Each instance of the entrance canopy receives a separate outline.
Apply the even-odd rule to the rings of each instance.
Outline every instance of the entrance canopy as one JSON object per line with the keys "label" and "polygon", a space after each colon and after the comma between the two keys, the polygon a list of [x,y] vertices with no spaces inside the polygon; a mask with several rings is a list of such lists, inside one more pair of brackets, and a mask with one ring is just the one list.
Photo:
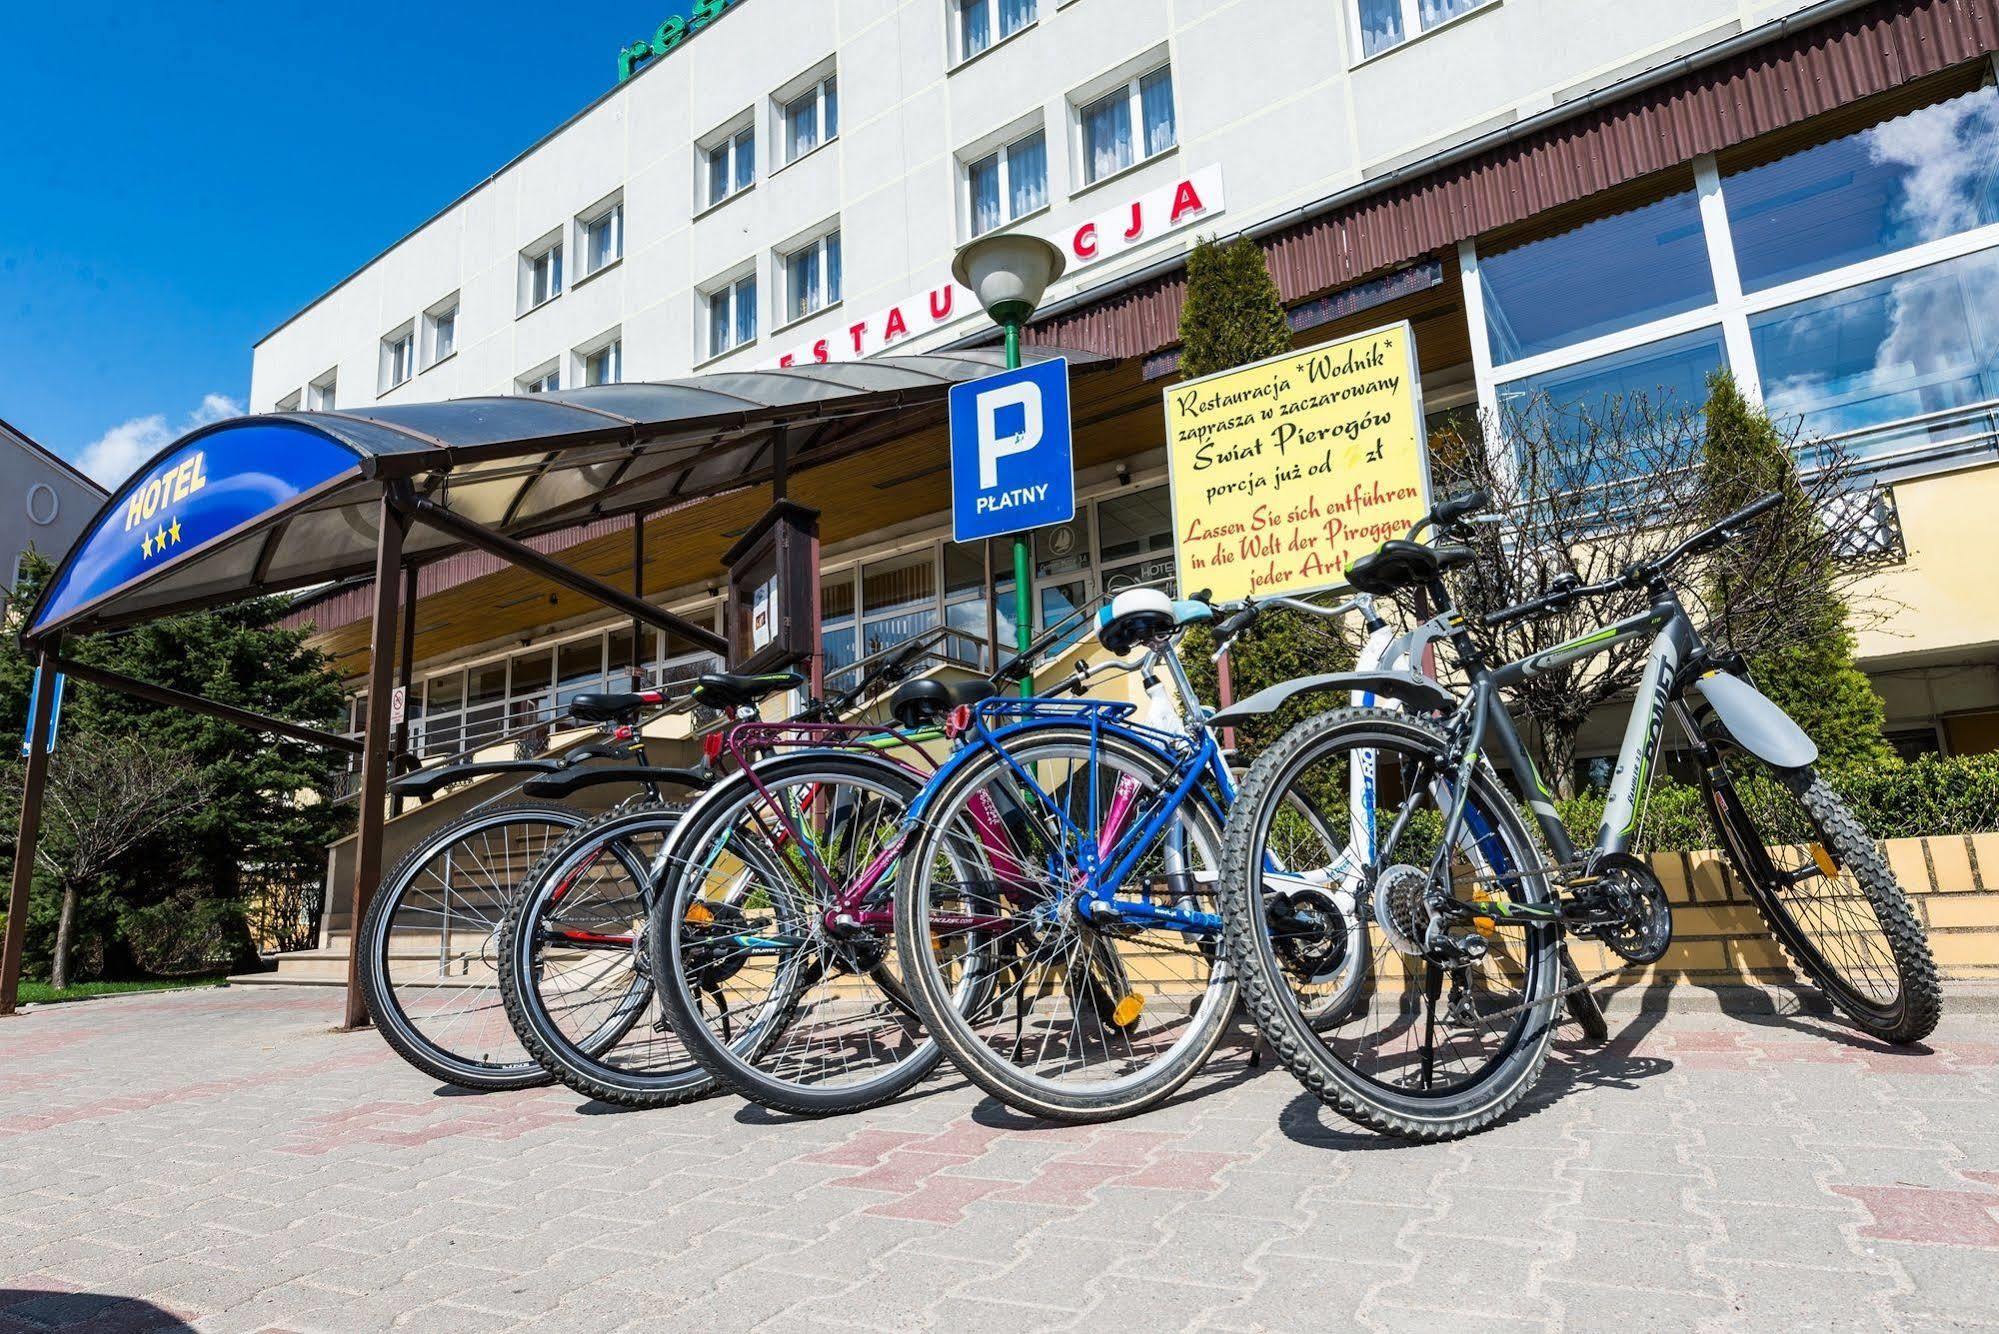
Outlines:
{"label": "entrance canopy", "polygon": [[[198,430],[170,446],[119,488],[66,556],[29,618],[24,641],[44,641],[376,571],[382,488],[406,484],[412,499],[486,531],[516,540],[600,517],[642,513],[736,488],[893,439],[942,415],[950,386],[991,374],[1003,364],[995,349],[746,372],[725,372],[656,383],[607,385],[556,393],[239,418]],[[466,547],[462,530],[436,522],[413,526],[402,544],[402,562],[420,564]],[[1094,355],[1043,348],[1030,359],[1066,356],[1078,376],[1101,371],[1112,364]]]}

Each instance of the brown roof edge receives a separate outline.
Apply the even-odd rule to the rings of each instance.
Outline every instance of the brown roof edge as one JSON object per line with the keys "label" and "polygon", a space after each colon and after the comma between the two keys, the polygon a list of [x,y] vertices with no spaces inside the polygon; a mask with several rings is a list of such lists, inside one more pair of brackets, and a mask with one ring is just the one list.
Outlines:
{"label": "brown roof edge", "polygon": [[[1914,82],[1999,50],[1999,0],[1875,0],[1807,24],[1781,22],[1721,45],[1722,59],[1712,50],[1674,61],[1688,71],[1662,79],[1655,70],[1634,80],[1644,86],[1620,94],[1616,87],[1554,112],[1553,124],[1512,127],[1494,147],[1412,167],[1389,183],[1371,182],[1348,193],[1358,196],[1295,222],[1253,226],[1284,301],[1297,301],[1662,171]],[[1184,259],[1174,259],[1118,290],[1060,306],[1030,327],[1028,341],[1083,347],[1120,357],[1144,355],[1176,342],[1185,282]]]}

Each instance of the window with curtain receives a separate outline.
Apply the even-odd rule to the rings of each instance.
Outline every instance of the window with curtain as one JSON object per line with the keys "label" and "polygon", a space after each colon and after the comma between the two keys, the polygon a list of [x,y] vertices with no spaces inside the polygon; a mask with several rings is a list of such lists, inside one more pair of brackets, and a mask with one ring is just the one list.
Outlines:
{"label": "window with curtain", "polygon": [[1723,193],[1743,289],[1753,292],[1999,222],[1999,89],[1984,87],[1773,161],[1724,175]]}
{"label": "window with curtain", "polygon": [[586,385],[599,385],[617,383],[622,380],[622,340],[614,340],[586,356],[584,360],[584,381]]}
{"label": "window with curtain", "polygon": [[822,669],[825,680],[831,683],[858,659],[856,622],[855,571],[849,570],[822,579],[820,616]]}
{"label": "window with curtain", "polygon": [[1690,187],[1659,201],[1500,253],[1480,256],[1479,267],[1492,360],[1502,364],[1711,304],[1715,292],[1696,194]]}
{"label": "window with curtain", "polygon": [[707,293],[708,321],[708,356],[713,357],[753,341],[757,336],[756,315],[757,281],[754,272]]}
{"label": "window with curtain", "polygon": [[784,104],[785,160],[787,165],[838,135],[837,79],[830,76]]}
{"label": "window with curtain", "polygon": [[622,202],[585,222],[583,242],[587,274],[597,272],[622,257]]}
{"label": "window with curtain", "polygon": [[723,139],[703,151],[707,172],[705,204],[712,207],[752,184],[755,178],[755,133],[753,125]]}
{"label": "window with curtain", "polygon": [[1170,67],[1162,66],[1109,92],[1083,106],[1079,111],[1085,184],[1096,182],[1174,146],[1177,140]]}
{"label": "window with curtain", "polygon": [[787,321],[801,319],[841,300],[841,234],[837,229],[808,243],[784,257],[786,317]]}
{"label": "window with curtain", "polygon": [[862,619],[861,654],[865,656],[916,637],[938,625],[936,557],[932,549],[908,556],[864,566],[861,581]]}
{"label": "window with curtain", "polygon": [[1354,33],[1363,59],[1393,48],[1413,36],[1419,35],[1487,5],[1496,5],[1500,0],[1348,0],[1353,6]]}
{"label": "window with curtain", "polygon": [[1013,35],[1032,23],[1037,15],[1037,0],[956,0],[958,12],[959,59],[967,60],[979,54],[998,41]]}
{"label": "window with curtain", "polygon": [[1037,211],[1048,203],[1045,133],[1038,129],[997,149],[966,166],[971,235],[978,236]]}

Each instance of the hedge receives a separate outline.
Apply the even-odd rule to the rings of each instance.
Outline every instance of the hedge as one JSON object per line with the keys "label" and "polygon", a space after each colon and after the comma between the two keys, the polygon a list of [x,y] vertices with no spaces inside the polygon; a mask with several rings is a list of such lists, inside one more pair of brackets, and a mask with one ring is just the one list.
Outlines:
{"label": "hedge", "polygon": [[[1946,758],[1931,756],[1826,770],[1826,777],[1877,839],[1959,835],[1999,829],[1999,754]],[[1699,787],[1662,778],[1655,784],[1641,832],[1639,851],[1686,851],[1713,848],[1716,844]],[[1557,803],[1564,822],[1581,847],[1593,842],[1603,809],[1602,795],[1591,793]],[[1746,795],[1752,809],[1759,808],[1754,791]]]}

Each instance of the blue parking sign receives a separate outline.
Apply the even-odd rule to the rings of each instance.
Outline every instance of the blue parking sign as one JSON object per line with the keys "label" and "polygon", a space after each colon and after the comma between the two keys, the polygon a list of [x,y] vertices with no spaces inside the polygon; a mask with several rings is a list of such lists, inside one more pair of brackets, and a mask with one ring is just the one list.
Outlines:
{"label": "blue parking sign", "polygon": [[949,394],[954,541],[966,543],[1071,520],[1076,511],[1067,359],[1055,358],[954,386]]}

